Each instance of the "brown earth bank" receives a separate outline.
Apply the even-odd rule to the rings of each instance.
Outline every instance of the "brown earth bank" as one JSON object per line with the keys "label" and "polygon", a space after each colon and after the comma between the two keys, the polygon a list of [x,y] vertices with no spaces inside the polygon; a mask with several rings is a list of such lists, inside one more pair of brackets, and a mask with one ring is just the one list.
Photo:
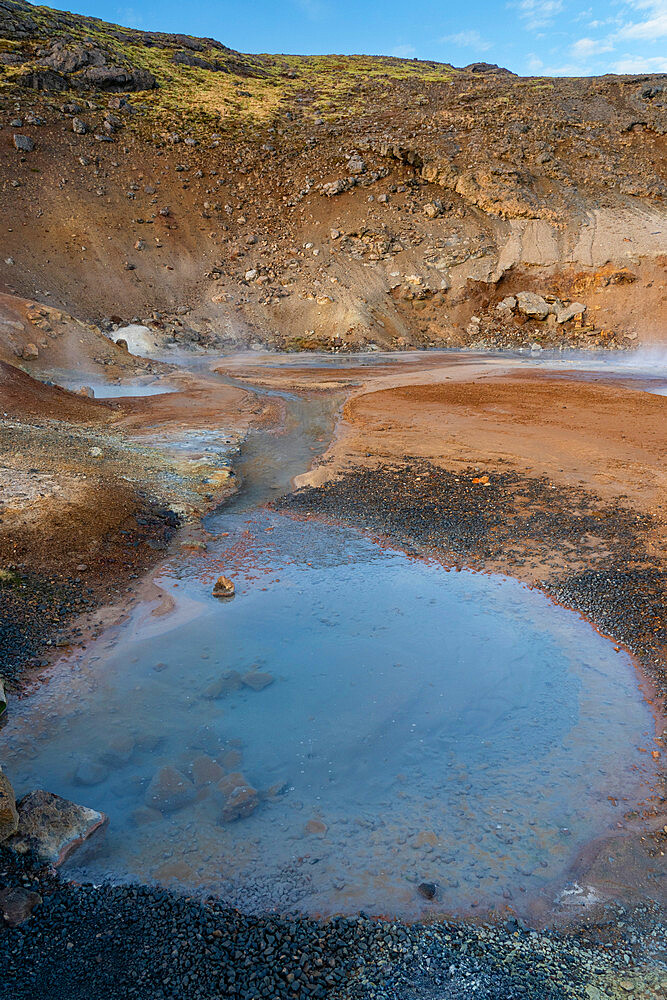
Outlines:
{"label": "brown earth bank", "polygon": [[667,122],[664,74],[576,79],[522,78],[482,63],[459,70],[445,64],[377,57],[251,56],[233,52],[214,40],[137,31],[12,0],[4,0],[0,13],[0,205],[5,225],[0,263],[0,290],[36,303],[29,323],[7,311],[0,336],[18,355],[55,348],[38,328],[50,320],[38,310],[65,311],[83,324],[101,324],[109,331],[131,320],[145,323],[162,342],[197,346],[267,344],[289,349],[357,350],[366,344],[384,348],[439,346],[633,347],[643,343],[664,343],[666,335],[665,265],[667,258],[665,126]]}
{"label": "brown earth bank", "polygon": [[[39,381],[0,360],[0,584],[0,674],[9,685],[18,684],[27,666],[47,663],[49,651],[85,637],[91,627],[98,632],[108,619],[95,610],[111,604],[122,613],[131,597],[128,588],[165,554],[177,525],[198,517],[236,489],[228,456],[249,427],[278,422],[281,408],[240,389],[209,380],[176,375],[172,392],[150,397],[94,400]],[[198,447],[196,434],[203,429],[217,431],[225,437],[215,455]],[[190,439],[186,453],[173,447]],[[86,615],[86,621],[72,624],[79,615]]]}

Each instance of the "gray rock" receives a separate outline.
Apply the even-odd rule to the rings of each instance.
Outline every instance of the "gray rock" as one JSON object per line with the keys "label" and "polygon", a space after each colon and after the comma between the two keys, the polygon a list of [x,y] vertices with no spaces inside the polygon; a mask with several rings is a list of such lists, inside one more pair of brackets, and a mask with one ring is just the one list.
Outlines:
{"label": "gray rock", "polygon": [[72,120],[72,129],[74,133],[80,135],[84,135],[88,132],[88,128],[85,122],[81,118],[75,117]]}
{"label": "gray rock", "polygon": [[23,152],[30,152],[34,150],[35,146],[34,142],[30,137],[20,134],[13,134],[13,142],[16,149]]}
{"label": "gray rock", "polygon": [[562,324],[571,320],[576,317],[584,314],[586,310],[586,306],[577,302],[573,302],[568,305],[564,305],[556,309],[556,321],[558,324]]}
{"label": "gray rock", "polygon": [[541,296],[532,292],[520,292],[516,295],[518,312],[530,318],[541,320],[545,319],[553,310],[549,303]]}
{"label": "gray rock", "polygon": [[26,795],[18,802],[18,830],[6,841],[6,845],[20,855],[33,850],[43,862],[60,865],[67,856],[96,831],[107,823],[107,818],[103,813],[77,804],[47,791],[37,790]]}

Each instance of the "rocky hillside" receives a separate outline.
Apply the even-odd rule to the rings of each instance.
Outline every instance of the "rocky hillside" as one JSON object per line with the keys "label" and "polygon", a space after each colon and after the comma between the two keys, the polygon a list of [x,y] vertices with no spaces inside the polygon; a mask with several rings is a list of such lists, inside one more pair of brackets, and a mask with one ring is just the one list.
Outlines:
{"label": "rocky hillside", "polygon": [[[369,57],[243,55],[212,39],[136,31],[14,0],[0,0],[0,107],[1,207],[6,226],[0,263],[0,292],[51,306],[109,331],[123,322],[144,323],[168,342],[205,345],[252,345],[347,350],[437,345],[630,347],[667,338],[664,277],[667,260],[667,75],[569,79],[523,78],[484,63],[460,69],[432,62]],[[0,321],[0,340],[9,333]]]}

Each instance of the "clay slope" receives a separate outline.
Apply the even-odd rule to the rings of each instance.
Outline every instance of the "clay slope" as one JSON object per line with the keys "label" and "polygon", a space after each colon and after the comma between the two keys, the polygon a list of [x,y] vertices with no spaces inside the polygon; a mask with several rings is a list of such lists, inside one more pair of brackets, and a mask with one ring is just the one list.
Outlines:
{"label": "clay slope", "polygon": [[[613,76],[585,79],[522,78],[483,63],[460,69],[441,64],[389,58],[242,55],[211,39],[136,31],[11,0],[0,3],[1,206],[6,229],[0,266],[0,290],[61,309],[109,329],[131,321],[146,323],[164,341],[205,346],[265,343],[290,349],[433,346],[631,347],[667,338],[664,267],[667,258],[665,125],[667,121],[667,76]],[[542,295],[542,304],[518,293]]]}

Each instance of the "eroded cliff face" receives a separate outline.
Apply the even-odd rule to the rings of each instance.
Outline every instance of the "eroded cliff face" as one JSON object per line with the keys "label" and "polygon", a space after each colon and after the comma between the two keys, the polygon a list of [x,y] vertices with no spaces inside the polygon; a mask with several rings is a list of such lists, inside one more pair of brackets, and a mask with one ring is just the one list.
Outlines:
{"label": "eroded cliff face", "polygon": [[[465,68],[390,58],[245,56],[209,39],[145,33],[7,0],[0,4],[0,89],[3,237],[0,291],[51,306],[107,329],[132,321],[147,324],[161,340],[205,346],[253,345],[344,350],[441,346],[631,347],[667,339],[664,278],[667,259],[666,166],[667,76],[525,79],[482,63]],[[0,331],[6,351],[23,356],[25,336],[15,350],[6,322]]]}

